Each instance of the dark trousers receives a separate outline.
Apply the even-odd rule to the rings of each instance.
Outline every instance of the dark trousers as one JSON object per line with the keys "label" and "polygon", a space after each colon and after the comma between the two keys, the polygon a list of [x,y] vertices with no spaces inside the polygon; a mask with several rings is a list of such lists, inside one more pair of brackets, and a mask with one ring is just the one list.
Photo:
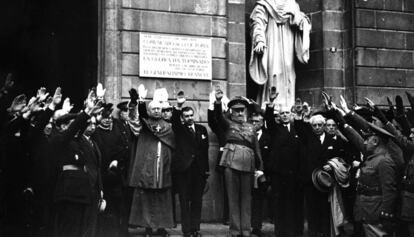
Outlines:
{"label": "dark trousers", "polygon": [[252,191],[253,173],[247,172],[243,172],[239,171],[229,168],[225,168],[225,175],[228,194],[229,205],[230,233],[232,235],[237,235],[250,236],[251,220],[251,209]]}
{"label": "dark trousers", "polygon": [[282,175],[272,174],[270,180],[270,184],[271,184],[274,208],[273,212],[274,214],[275,232],[276,236],[287,236],[285,237],[301,236],[303,232],[303,224],[304,226],[303,213],[304,204],[303,191],[296,177],[292,175]]}
{"label": "dark trousers", "polygon": [[130,204],[127,194],[128,194],[128,189],[121,184],[116,188],[111,190],[107,190],[104,197],[107,203],[105,211],[99,216],[98,227],[98,236],[103,237],[107,236],[110,237],[128,237],[128,223],[129,213],[128,208]]}
{"label": "dark trousers", "polygon": [[263,216],[264,210],[263,208],[264,202],[266,195],[266,191],[267,185],[266,187],[265,183],[259,182],[258,187],[259,188],[253,188],[252,195],[252,203],[251,224],[251,228],[260,230],[262,227]]}
{"label": "dark trousers", "polygon": [[88,214],[88,210],[90,207],[90,205],[68,202],[61,202],[57,204],[56,211],[54,230],[54,237],[65,237],[82,236],[86,236],[88,229],[87,224]]}
{"label": "dark trousers", "polygon": [[223,192],[223,212],[222,221],[224,224],[228,222],[229,218],[229,212],[228,197],[226,184],[224,172],[225,167],[218,165],[220,164],[220,160],[223,152],[221,151],[220,151],[217,158],[216,170],[222,182]]}
{"label": "dark trousers", "polygon": [[307,216],[308,225],[309,233],[309,237],[330,237],[330,208],[328,200],[328,193],[323,193],[315,188],[312,183],[310,183],[305,185],[305,205]]}
{"label": "dark trousers", "polygon": [[177,185],[177,189],[179,196],[181,214],[181,218],[182,228],[183,233],[198,231],[200,230],[200,226],[202,203],[202,199],[204,188],[206,183],[206,179],[205,174],[201,173],[199,169],[194,164],[190,168],[182,172],[176,174]]}

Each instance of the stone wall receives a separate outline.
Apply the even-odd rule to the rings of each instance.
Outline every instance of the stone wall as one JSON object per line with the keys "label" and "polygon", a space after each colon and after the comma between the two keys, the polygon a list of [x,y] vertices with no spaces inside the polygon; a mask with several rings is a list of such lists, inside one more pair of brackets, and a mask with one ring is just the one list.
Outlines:
{"label": "stone wall", "polygon": [[[404,91],[408,90],[413,91],[414,85],[414,1],[410,0],[356,0],[355,5],[355,88],[357,102],[364,103],[363,98],[369,95],[376,103],[386,105],[386,96],[393,98],[396,94],[404,95]],[[403,96],[404,101],[407,102],[406,97]]]}
{"label": "stone wall", "polygon": [[[128,90],[142,83],[149,89],[149,99],[156,88],[167,87],[171,99],[175,99],[173,93],[183,89],[188,97],[188,104],[195,108],[198,121],[206,125],[207,119],[208,96],[214,85],[219,85],[226,90],[229,97],[246,94],[246,65],[250,49],[246,49],[246,37],[248,33],[247,20],[256,0],[104,0],[102,44],[103,52],[101,71],[102,79],[107,89],[107,99],[112,102],[128,99]],[[312,22],[310,62],[306,65],[297,64],[297,95],[315,107],[321,103],[321,90],[328,91],[337,101],[341,93],[351,102],[364,103],[363,97],[368,96],[383,106],[386,102],[386,96],[401,94],[407,89],[414,92],[414,25],[414,0],[300,0],[300,7],[310,18]],[[212,39],[213,80],[200,80],[139,78],[139,69],[139,32],[149,32],[208,37]],[[216,138],[209,129],[210,141],[209,157],[212,176],[209,180],[211,188],[204,197],[203,210],[203,221],[220,220],[223,210],[222,189],[221,180],[214,170],[217,159],[218,146]]]}
{"label": "stone wall", "polygon": [[[407,90],[411,91],[414,86],[414,29],[411,23],[414,19],[414,2],[409,0],[359,0],[355,1],[345,0],[300,0],[301,9],[308,14],[312,21],[311,44],[311,57],[308,65],[297,65],[297,95],[315,105],[320,105],[320,91],[324,90],[333,95],[337,101],[339,94],[344,94],[349,102],[365,103],[364,97],[368,96],[380,105],[386,105],[386,96],[393,97],[398,94],[402,94]],[[403,99],[407,102],[404,95]]]}
{"label": "stone wall", "polygon": [[349,100],[353,100],[353,86],[352,47],[352,31],[351,0],[305,0],[299,2],[301,8],[310,18],[312,23],[310,55],[310,59],[308,64],[304,65],[297,63],[297,96],[314,106],[318,106],[321,102],[321,91],[323,90],[332,95],[337,99],[341,93],[346,96]]}

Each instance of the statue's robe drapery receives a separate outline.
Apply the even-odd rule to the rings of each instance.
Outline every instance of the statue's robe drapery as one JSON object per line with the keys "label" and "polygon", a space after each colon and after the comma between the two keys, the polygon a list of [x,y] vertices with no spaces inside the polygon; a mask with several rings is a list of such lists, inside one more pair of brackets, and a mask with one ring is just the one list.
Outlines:
{"label": "statue's robe drapery", "polygon": [[[294,104],[296,75],[294,65],[295,56],[302,63],[307,63],[309,59],[309,36],[311,25],[309,18],[304,13],[300,11],[299,5],[293,0],[258,0],[254,9],[250,17],[250,25],[252,40],[252,48],[249,69],[250,75],[253,81],[260,86],[257,102],[261,103],[267,100],[268,96],[268,88],[275,86],[279,94],[278,100],[282,105],[291,106]],[[263,54],[257,54],[253,50],[258,42],[262,42],[267,46],[264,50]]]}
{"label": "statue's robe drapery", "polygon": [[172,205],[171,196],[171,160],[175,146],[174,135],[170,124],[161,119],[157,120],[149,118],[150,119],[141,119],[142,127],[137,143],[136,150],[130,168],[128,183],[130,187],[134,188],[133,198],[129,223],[138,226],[152,228],[169,228],[173,227]]}

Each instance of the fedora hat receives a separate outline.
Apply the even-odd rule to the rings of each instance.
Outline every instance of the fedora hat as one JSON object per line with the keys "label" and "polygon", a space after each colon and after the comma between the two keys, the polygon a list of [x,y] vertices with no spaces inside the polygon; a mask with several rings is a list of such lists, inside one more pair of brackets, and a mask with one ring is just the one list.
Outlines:
{"label": "fedora hat", "polygon": [[333,179],[331,175],[327,172],[321,169],[317,168],[312,173],[312,181],[315,188],[322,192],[329,192],[329,190],[333,185]]}

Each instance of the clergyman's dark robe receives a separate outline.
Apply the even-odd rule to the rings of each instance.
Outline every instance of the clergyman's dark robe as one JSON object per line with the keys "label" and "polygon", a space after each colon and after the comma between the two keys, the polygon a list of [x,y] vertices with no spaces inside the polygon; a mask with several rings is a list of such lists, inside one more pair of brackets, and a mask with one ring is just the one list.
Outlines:
{"label": "clergyman's dark robe", "polygon": [[149,118],[150,119],[141,118],[142,129],[137,142],[137,148],[132,161],[129,174],[128,184],[135,189],[134,192],[129,223],[133,225],[150,228],[169,228],[173,227],[172,203],[171,198],[171,160],[175,146],[174,135],[170,124],[161,119],[158,120]]}

